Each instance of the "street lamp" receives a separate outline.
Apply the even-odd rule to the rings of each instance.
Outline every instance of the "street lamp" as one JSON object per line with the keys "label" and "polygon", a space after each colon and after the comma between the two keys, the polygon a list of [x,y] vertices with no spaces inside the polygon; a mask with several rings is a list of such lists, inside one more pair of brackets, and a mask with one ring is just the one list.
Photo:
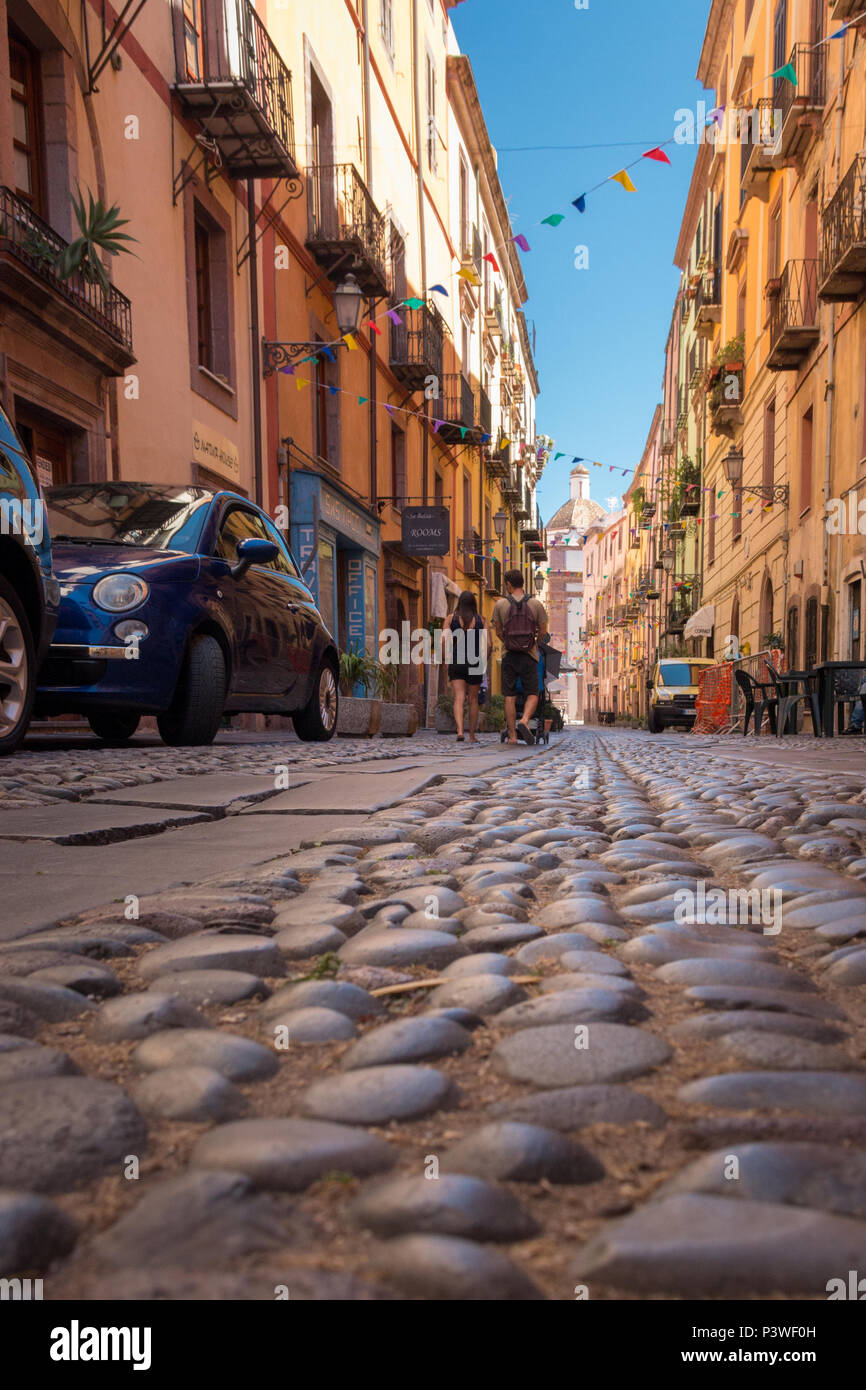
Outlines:
{"label": "street lamp", "polygon": [[723,464],[727,480],[734,489],[739,489],[742,483],[743,469],[743,453],[733,445],[723,460]]}
{"label": "street lamp", "polygon": [[500,539],[505,536],[508,519],[507,513],[503,510],[499,510],[493,517],[493,523],[496,535]]}
{"label": "street lamp", "polygon": [[[306,360],[315,356],[325,348],[329,351],[343,343],[325,344],[321,342],[294,342],[272,341],[264,339],[262,344],[263,352],[263,373],[266,378],[278,370],[293,369],[293,364],[300,358]],[[358,331],[364,299],[363,292],[354,275],[349,272],[334,292],[333,299],[338,331],[341,339]]]}
{"label": "street lamp", "polygon": [[333,296],[336,319],[341,336],[355,333],[359,327],[363,301],[362,291],[354,275],[349,273],[335,290]]}
{"label": "street lamp", "polygon": [[662,551],[661,558],[664,570],[666,574],[670,575],[674,568],[676,556],[676,552],[671,548],[667,548]]}
{"label": "street lamp", "polygon": [[535,575],[534,582],[536,593],[540,596],[545,586],[545,579],[540,570],[537,570]]}

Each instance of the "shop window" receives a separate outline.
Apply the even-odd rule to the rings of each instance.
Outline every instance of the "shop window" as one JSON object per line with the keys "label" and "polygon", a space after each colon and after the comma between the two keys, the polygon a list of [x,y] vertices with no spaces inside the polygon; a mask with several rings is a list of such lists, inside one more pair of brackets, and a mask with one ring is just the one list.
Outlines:
{"label": "shop window", "polygon": [[318,607],[326,628],[333,634],[336,632],[334,553],[334,547],[332,543],[320,537],[318,548]]}
{"label": "shop window", "polygon": [[37,214],[44,214],[44,172],[41,125],[41,102],[39,54],[30,44],[10,28],[9,33],[9,50],[12,108],[13,166],[16,194],[30,205]]}

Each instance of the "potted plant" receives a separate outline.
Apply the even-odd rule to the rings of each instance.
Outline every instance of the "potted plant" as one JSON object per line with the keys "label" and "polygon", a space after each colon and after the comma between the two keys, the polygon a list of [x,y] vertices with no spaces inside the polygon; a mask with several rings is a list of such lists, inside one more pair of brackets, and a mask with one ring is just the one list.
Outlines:
{"label": "potted plant", "polygon": [[412,737],[418,728],[418,717],[416,707],[411,702],[402,702],[398,699],[401,670],[400,665],[392,663],[378,663],[376,674],[377,689],[382,699],[381,709],[380,730],[381,737]]}
{"label": "potted plant", "polygon": [[118,229],[128,224],[128,219],[121,218],[118,206],[105,207],[101,200],[94,200],[92,193],[88,188],[88,204],[86,208],[84,198],[79,188],[78,198],[71,197],[80,235],[65,247],[56,262],[57,274],[64,280],[78,272],[89,282],[97,284],[107,293],[111,285],[99,254],[100,251],[112,256],[122,253],[130,254],[130,248],[122,243],[132,242],[136,238]]}
{"label": "potted plant", "polygon": [[489,695],[482,712],[485,732],[501,732],[505,727],[505,705],[504,696],[500,694]]}
{"label": "potted plant", "polygon": [[762,636],[761,641],[761,647],[766,650],[781,651],[784,649],[784,638],[782,633],[774,632]]}
{"label": "potted plant", "polygon": [[701,501],[701,493],[700,489],[701,473],[700,466],[685,455],[678,466],[676,478],[676,489],[679,495],[679,516],[696,516],[700,513]]}
{"label": "potted plant", "polygon": [[[381,700],[370,697],[370,689],[377,689],[378,663],[359,650],[353,649],[340,654],[339,680],[341,696],[338,715],[337,732],[340,737],[372,737],[379,731],[381,716]],[[354,695],[357,689],[363,690],[363,696]]]}
{"label": "potted plant", "polygon": [[436,732],[444,734],[454,734],[457,730],[456,722],[453,715],[454,701],[453,694],[446,692],[438,697],[434,717],[434,725]]}

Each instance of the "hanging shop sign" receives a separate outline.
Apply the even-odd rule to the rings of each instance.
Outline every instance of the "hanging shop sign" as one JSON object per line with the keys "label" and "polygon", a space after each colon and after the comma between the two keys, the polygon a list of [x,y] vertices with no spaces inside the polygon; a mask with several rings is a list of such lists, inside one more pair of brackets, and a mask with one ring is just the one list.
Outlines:
{"label": "hanging shop sign", "polygon": [[450,513],[448,508],[440,506],[404,507],[402,514],[402,550],[406,556],[439,556],[447,554],[450,549]]}

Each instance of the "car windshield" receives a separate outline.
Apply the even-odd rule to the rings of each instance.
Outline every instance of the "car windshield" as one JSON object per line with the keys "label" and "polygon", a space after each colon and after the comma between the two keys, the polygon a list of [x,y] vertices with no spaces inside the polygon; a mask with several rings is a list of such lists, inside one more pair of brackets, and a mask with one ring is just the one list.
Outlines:
{"label": "car windshield", "polygon": [[659,685],[682,687],[697,686],[699,674],[705,667],[698,665],[692,665],[686,662],[665,662],[660,665]]}
{"label": "car windshield", "polygon": [[45,491],[52,538],[56,541],[72,541],[76,543],[121,545],[195,553],[208,507],[214,498],[212,492],[196,487],[166,487],[119,483],[55,486]]}

